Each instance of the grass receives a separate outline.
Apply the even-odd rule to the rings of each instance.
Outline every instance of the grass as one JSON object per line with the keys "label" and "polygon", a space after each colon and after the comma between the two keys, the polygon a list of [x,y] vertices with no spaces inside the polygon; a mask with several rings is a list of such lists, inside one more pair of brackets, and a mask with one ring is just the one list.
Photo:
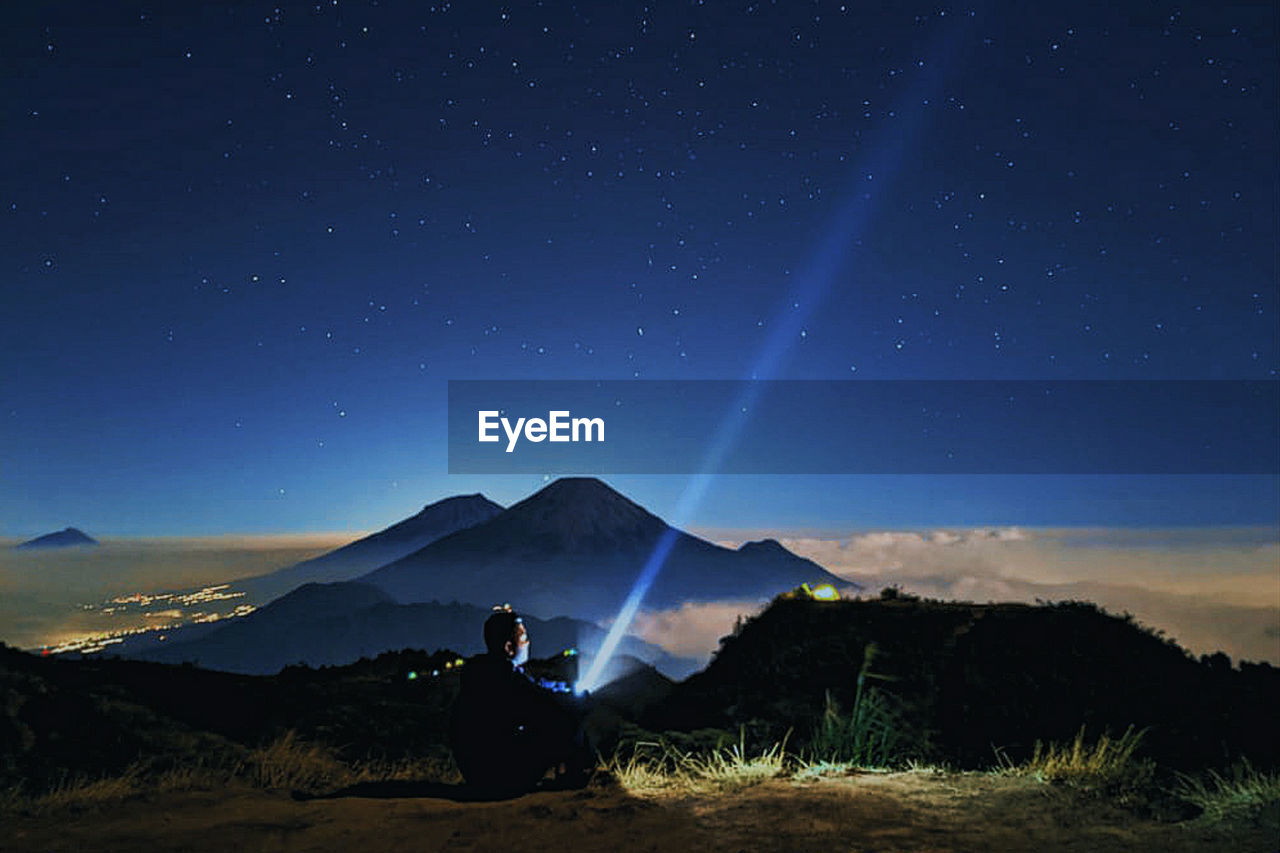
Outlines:
{"label": "grass", "polygon": [[[1031,758],[1017,765],[998,753],[1000,765],[993,771],[1000,774],[1030,778],[1046,783],[1062,784],[1085,793],[1109,796],[1124,807],[1142,806],[1148,799],[1171,795],[1200,809],[1199,824],[1257,820],[1280,829],[1280,773],[1259,771],[1242,759],[1226,775],[1210,770],[1205,777],[1176,773],[1178,784],[1171,792],[1156,784],[1156,763],[1138,755],[1145,732],[1131,726],[1117,738],[1105,733],[1093,741],[1087,741],[1084,727],[1067,743],[1036,741]],[[886,772],[892,769],[935,775],[952,772],[948,767],[924,763],[914,759],[876,765],[830,757],[814,757],[812,748],[805,756],[797,756],[789,765],[789,776],[799,782],[863,772]],[[829,706],[823,727],[848,731],[857,717],[856,713],[832,723],[828,719],[837,714]],[[837,744],[859,741],[835,739]],[[842,753],[838,750],[828,750],[827,755]]]}
{"label": "grass", "polygon": [[137,768],[130,768],[120,775],[95,778],[81,775],[64,777],[40,795],[33,797],[26,797],[19,786],[10,790],[4,801],[9,807],[24,810],[29,809],[40,812],[53,811],[92,803],[117,801],[126,798],[138,790],[139,778]]}
{"label": "grass", "polygon": [[860,773],[905,773],[931,775],[941,775],[960,772],[944,764],[932,764],[910,759],[898,766],[890,767],[870,767],[851,762],[820,760],[808,760],[802,757],[797,760],[791,775],[796,781],[811,781],[825,777],[854,775]]}
{"label": "grass", "polygon": [[1248,821],[1264,816],[1271,822],[1280,824],[1280,774],[1262,772],[1253,768],[1247,760],[1241,760],[1226,776],[1210,770],[1206,778],[1180,774],[1173,792],[1178,798],[1201,809],[1199,822],[1212,824],[1225,822]]}
{"label": "grass", "polygon": [[850,775],[860,769],[855,765],[848,762],[836,762],[823,760],[811,761],[802,760],[794,771],[793,778],[799,781],[810,781],[825,777]]}
{"label": "grass", "polygon": [[393,761],[373,759],[346,763],[338,759],[328,746],[301,741],[292,730],[268,745],[251,751],[233,771],[233,777],[246,781],[253,787],[269,789],[317,791],[331,790],[359,783],[383,781],[435,781],[457,784],[462,779],[452,759],[431,756]]}
{"label": "grass", "polygon": [[[330,791],[368,781],[461,781],[453,761],[445,756],[400,760],[341,761],[328,746],[302,741],[292,730],[263,747],[184,762],[136,762],[117,774],[95,778],[69,774],[44,791],[25,791],[21,785],[0,791],[0,813],[41,814],[102,808],[129,798],[173,791],[243,789]],[[776,778],[806,781],[861,772],[895,769],[934,774],[947,770],[908,759],[877,766],[844,757],[874,758],[884,752],[830,749],[825,755],[810,747],[801,753],[787,753],[787,738],[755,753],[746,748],[745,730],[740,730],[737,744],[682,748],[666,740],[632,742],[601,765],[626,791],[639,796],[669,795],[686,796],[737,792]],[[1070,743],[1036,743],[1031,759],[1016,765],[1001,757],[997,772],[1114,796],[1121,805],[1151,788],[1154,765],[1136,755],[1144,733],[1130,728],[1117,739],[1104,734],[1093,742],[1086,741],[1083,727]],[[1210,771],[1205,778],[1179,774],[1174,796],[1200,809],[1200,822],[1264,819],[1280,823],[1280,774],[1260,772],[1244,761],[1225,775]],[[857,714],[844,719],[830,706],[820,725],[847,734]],[[860,741],[835,738],[837,746]]]}
{"label": "grass", "polygon": [[785,771],[787,755],[785,750],[786,738],[754,756],[747,755],[742,739],[737,745],[705,755],[690,758],[687,763],[691,776],[705,786],[722,791],[738,790],[783,775]]}
{"label": "grass", "polygon": [[700,751],[682,749],[665,740],[635,742],[628,751],[620,750],[610,759],[602,762],[602,768],[630,793],[641,796],[673,795],[698,795],[739,791],[769,780],[788,779],[798,782],[811,782],[824,777],[845,776],[866,772],[881,773],[900,772],[935,775],[953,772],[948,767],[909,760],[898,763],[893,767],[870,767],[854,762],[809,758],[807,753],[788,753],[786,749],[787,738],[755,754],[748,754],[741,731],[739,742],[732,746]]}
{"label": "grass", "polygon": [[740,732],[739,744],[704,752],[682,750],[665,741],[636,743],[626,758],[618,751],[603,766],[627,791],[641,795],[664,793],[695,794],[736,791],[785,775],[788,769],[788,756],[785,749],[786,739],[754,755],[749,754],[745,746],[745,734]]}
{"label": "grass", "polygon": [[171,768],[158,773],[150,771],[145,762],[135,762],[119,773],[94,777],[84,774],[66,775],[43,791],[28,791],[23,785],[16,785],[0,793],[0,813],[42,814],[67,810],[81,811],[122,801],[141,794],[193,790],[214,790],[233,782],[232,775],[228,770],[200,765]]}
{"label": "grass", "polygon": [[872,671],[872,665],[879,651],[876,643],[868,643],[864,652],[864,659],[857,678],[853,706],[847,714],[843,714],[830,692],[826,693],[824,710],[814,730],[805,754],[806,762],[811,765],[850,765],[863,768],[882,768],[901,765],[908,761],[918,759],[930,753],[927,739],[917,732],[896,697],[871,685],[872,681],[893,682],[893,677]]}
{"label": "grass", "polygon": [[737,791],[774,779],[810,781],[826,776],[850,775],[857,772],[887,772],[899,768],[907,772],[935,774],[947,772],[945,768],[909,760],[895,764],[894,768],[883,766],[873,768],[859,762],[813,758],[809,750],[799,754],[788,753],[786,747],[789,736],[752,755],[746,750],[744,732],[740,730],[738,744],[708,750],[682,749],[665,740],[636,742],[627,750],[619,749],[611,759],[602,762],[602,767],[626,790],[637,795],[678,794],[689,795]]}
{"label": "grass", "polygon": [[21,784],[0,792],[0,812],[40,814],[64,810],[83,810],[115,803],[132,797],[173,791],[214,790],[236,787],[277,790],[329,791],[363,782],[388,781],[434,781],[457,783],[461,778],[451,759],[432,757],[396,761],[374,760],[343,762],[328,747],[300,740],[292,730],[268,744],[234,757],[227,756],[159,767],[148,761],[136,761],[119,773],[101,776],[68,775],[43,791],[28,791]]}
{"label": "grass", "polygon": [[1028,776],[1047,783],[1064,784],[1081,791],[1113,796],[1120,804],[1132,804],[1151,790],[1155,774],[1155,763],[1135,755],[1146,729],[1136,731],[1132,725],[1117,739],[1105,733],[1092,743],[1086,742],[1084,726],[1079,730],[1074,739],[1066,744],[1036,741],[1031,758],[1023,764],[1010,763],[1001,753],[997,753],[1001,765],[996,772],[1007,775]]}

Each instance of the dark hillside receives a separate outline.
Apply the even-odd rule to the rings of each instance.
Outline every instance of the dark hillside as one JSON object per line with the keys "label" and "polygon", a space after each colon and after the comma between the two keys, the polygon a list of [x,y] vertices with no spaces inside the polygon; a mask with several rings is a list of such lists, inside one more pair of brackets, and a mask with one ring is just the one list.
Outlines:
{"label": "dark hillside", "polygon": [[670,698],[648,715],[647,726],[658,730],[748,726],[765,738],[778,738],[793,728],[792,742],[804,742],[822,711],[828,691],[842,709],[852,707],[862,672],[864,689],[887,694],[901,712],[922,757],[947,760],[969,767],[990,766],[998,747],[1013,760],[1027,757],[1037,739],[1069,741],[1083,724],[1091,736],[1122,733],[1128,726],[1151,727],[1143,742],[1148,755],[1175,768],[1220,765],[1241,754],[1272,767],[1280,762],[1280,750],[1269,714],[1280,705],[1280,672],[1266,664],[1232,667],[1224,655],[1197,661],[1176,645],[1124,618],[1109,615],[1089,603],[1045,605],[944,603],[892,596],[881,600],[827,602],[781,598],[728,638],[708,668],[676,686]]}
{"label": "dark hillside", "polygon": [[44,789],[69,776],[115,774],[134,762],[188,763],[236,760],[250,747],[262,745],[291,730],[306,740],[327,744],[351,761],[369,756],[395,758],[444,753],[448,714],[456,691],[455,652],[403,650],[333,668],[290,667],[273,676],[252,676],[205,670],[192,666],[101,658],[69,659],[38,657],[0,645],[0,759],[0,790],[20,783],[34,790]]}

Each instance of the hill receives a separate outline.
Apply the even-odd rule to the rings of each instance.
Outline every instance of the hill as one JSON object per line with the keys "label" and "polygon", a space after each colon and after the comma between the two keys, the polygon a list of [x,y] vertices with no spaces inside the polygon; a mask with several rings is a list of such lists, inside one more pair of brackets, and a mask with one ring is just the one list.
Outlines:
{"label": "hill", "polygon": [[[0,791],[18,784],[37,791],[76,775],[96,776],[120,772],[135,762],[164,765],[241,760],[246,749],[293,731],[308,739],[343,747],[349,757],[421,755],[444,749],[448,715],[457,684],[445,665],[459,657],[455,651],[399,651],[331,670],[293,667],[270,677],[217,672],[190,666],[97,657],[78,659],[36,656],[0,645],[0,692],[9,698],[0,709]],[[447,672],[449,677],[408,681],[408,671]]]}
{"label": "hill", "polygon": [[1223,654],[1198,659],[1125,617],[1109,615],[1092,604],[1072,602],[1051,605],[979,604],[927,601],[893,595],[881,600],[818,601],[781,598],[726,639],[708,668],[674,687],[668,700],[652,711],[646,725],[660,730],[747,726],[768,741],[794,728],[798,745],[808,740],[830,697],[848,714],[861,694],[871,693],[907,749],[923,760],[945,760],[966,767],[990,766],[997,750],[1017,761],[1028,757],[1037,740],[1069,741],[1082,725],[1094,737],[1106,731],[1118,736],[1129,726],[1150,727],[1143,740],[1150,755],[1171,766],[1206,766],[1243,754],[1270,767],[1280,763],[1280,740],[1268,716],[1280,701],[1280,671],[1267,664],[1242,664],[1237,670]]}

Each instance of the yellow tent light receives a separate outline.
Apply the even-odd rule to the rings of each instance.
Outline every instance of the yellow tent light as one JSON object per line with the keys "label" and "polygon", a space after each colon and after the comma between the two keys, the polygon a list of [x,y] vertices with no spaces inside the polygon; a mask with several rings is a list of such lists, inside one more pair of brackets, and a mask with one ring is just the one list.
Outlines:
{"label": "yellow tent light", "polygon": [[837,601],[842,600],[838,591],[832,584],[822,584],[812,587],[806,582],[787,593],[783,593],[781,597],[787,599],[793,599],[827,601]]}
{"label": "yellow tent light", "polygon": [[463,658],[458,658],[452,663],[456,667],[460,667],[464,665],[465,661]]}
{"label": "yellow tent light", "polygon": [[831,601],[839,600],[840,596],[835,587],[830,584],[822,584],[813,588],[810,592],[811,597],[816,600]]}

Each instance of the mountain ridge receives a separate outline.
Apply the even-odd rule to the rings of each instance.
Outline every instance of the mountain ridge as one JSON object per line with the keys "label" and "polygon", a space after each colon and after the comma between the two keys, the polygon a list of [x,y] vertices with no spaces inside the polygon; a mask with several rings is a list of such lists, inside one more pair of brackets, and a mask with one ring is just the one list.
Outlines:
{"label": "mountain ridge", "polygon": [[676,607],[686,602],[749,597],[767,598],[805,582],[853,586],[812,561],[793,554],[780,545],[733,550],[676,529],[596,478],[561,478],[482,523],[455,532],[356,579],[379,587],[404,604],[439,597],[487,606],[500,599],[544,618],[565,614],[598,622],[612,617],[644,568],[667,536],[673,539],[662,568],[646,598],[647,607]]}
{"label": "mountain ridge", "polygon": [[503,507],[480,493],[448,497],[426,505],[417,513],[376,532],[318,556],[269,573],[238,582],[237,587],[245,590],[251,600],[271,600],[305,583],[326,583],[351,580],[361,574],[382,566],[456,531],[485,521],[503,512]]}

